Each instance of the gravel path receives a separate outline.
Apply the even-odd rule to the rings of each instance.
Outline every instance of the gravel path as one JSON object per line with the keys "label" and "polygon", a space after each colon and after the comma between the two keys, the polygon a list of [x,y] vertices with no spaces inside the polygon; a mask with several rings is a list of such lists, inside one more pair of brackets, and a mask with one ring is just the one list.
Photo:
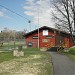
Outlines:
{"label": "gravel path", "polygon": [[67,56],[60,54],[55,53],[57,52],[50,52],[50,54],[52,57],[53,66],[54,70],[53,68],[54,72],[54,75],[75,75],[75,61],[73,61],[69,58]]}

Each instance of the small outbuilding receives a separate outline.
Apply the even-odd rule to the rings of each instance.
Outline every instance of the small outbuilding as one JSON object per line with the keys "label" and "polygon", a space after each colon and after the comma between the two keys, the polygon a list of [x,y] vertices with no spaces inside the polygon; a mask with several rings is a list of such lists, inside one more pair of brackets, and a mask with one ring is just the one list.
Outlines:
{"label": "small outbuilding", "polygon": [[[30,32],[25,35],[25,38],[27,47],[36,47],[37,48],[39,44],[39,48],[45,47],[46,48],[50,48],[56,46],[60,46],[61,44],[64,48],[68,48],[74,46],[74,44],[72,42],[71,38],[70,33],[64,32],[65,31],[60,31],[56,29],[50,27],[44,26],[40,28],[38,29],[40,30],[37,29]],[[38,33],[39,30],[39,35]],[[38,36],[39,36],[39,37],[38,38]]]}

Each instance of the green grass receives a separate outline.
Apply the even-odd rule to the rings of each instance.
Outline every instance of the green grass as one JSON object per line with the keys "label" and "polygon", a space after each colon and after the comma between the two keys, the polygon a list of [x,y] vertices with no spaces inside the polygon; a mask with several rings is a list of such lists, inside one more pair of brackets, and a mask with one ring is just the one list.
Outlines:
{"label": "green grass", "polygon": [[28,52],[34,52],[38,51],[39,53],[40,49],[36,48],[29,47],[31,48],[23,48],[23,51]]}
{"label": "green grass", "polygon": [[75,60],[75,55],[71,54],[68,54],[68,56],[74,60]]}
{"label": "green grass", "polygon": [[0,52],[0,63],[4,61],[8,61],[14,58],[13,54],[11,53],[13,52]]}
{"label": "green grass", "polygon": [[[15,59],[15,60],[18,59],[18,62],[19,62],[23,64],[23,63],[27,63],[29,64],[32,65],[33,68],[33,65],[32,64],[34,64],[34,63],[42,63],[42,64],[37,64],[37,65],[35,65],[34,67],[38,67],[41,72],[37,73],[37,75],[52,75],[52,63],[51,63],[51,57],[50,54],[47,53],[46,52],[41,52],[40,49],[37,48],[27,48],[25,49],[24,47],[23,50],[25,54],[25,56],[22,57],[15,57],[13,56],[13,52],[11,51],[10,52],[2,52],[0,53],[0,63],[4,62],[4,61],[10,61],[10,60]],[[34,56],[42,56],[40,58],[34,58]],[[2,74],[0,73],[0,75],[5,75],[5,73],[7,73],[7,72],[3,73]],[[23,61],[20,61],[20,59],[25,59]],[[26,60],[26,58],[29,58]],[[10,71],[11,72],[11,70]],[[33,58],[34,58],[34,59]],[[19,66],[18,66],[19,67]],[[7,74],[8,75],[8,74]],[[9,75],[10,75],[10,74]]]}
{"label": "green grass", "polygon": [[[5,50],[5,52],[0,52],[0,62],[7,61],[8,61],[15,58],[13,55],[13,52],[8,50]],[[25,57],[29,57],[27,56],[31,55],[40,53],[41,54],[40,50],[37,48],[25,48],[27,49],[23,49],[23,50],[25,54],[24,58]],[[2,49],[2,51],[3,51],[3,50]],[[8,51],[10,52],[7,52]]]}
{"label": "green grass", "polygon": [[71,52],[66,52],[62,51],[61,54],[64,54],[73,60],[75,60],[75,55],[70,53]]}
{"label": "green grass", "polygon": [[69,53],[75,55],[75,47],[73,47],[69,49]]}
{"label": "green grass", "polygon": [[75,60],[75,55],[68,52],[64,53],[64,54],[73,60]]}
{"label": "green grass", "polygon": [[67,56],[74,60],[75,60],[75,47],[71,47],[69,50],[69,53],[68,51]]}

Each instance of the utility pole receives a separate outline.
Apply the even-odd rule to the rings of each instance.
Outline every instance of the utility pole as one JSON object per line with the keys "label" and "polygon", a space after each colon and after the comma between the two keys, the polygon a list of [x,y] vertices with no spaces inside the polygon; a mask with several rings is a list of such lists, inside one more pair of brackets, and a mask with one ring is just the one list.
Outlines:
{"label": "utility pole", "polygon": [[38,49],[39,47],[39,43],[40,45],[39,41],[40,37],[39,36],[39,6],[38,9]]}

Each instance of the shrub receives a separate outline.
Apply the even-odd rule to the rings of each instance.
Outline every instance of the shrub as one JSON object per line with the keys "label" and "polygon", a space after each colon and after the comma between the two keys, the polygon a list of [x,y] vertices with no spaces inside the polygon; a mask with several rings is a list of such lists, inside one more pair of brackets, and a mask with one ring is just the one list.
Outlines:
{"label": "shrub", "polygon": [[69,49],[69,53],[73,54],[74,56],[75,54],[75,47],[73,47]]}

